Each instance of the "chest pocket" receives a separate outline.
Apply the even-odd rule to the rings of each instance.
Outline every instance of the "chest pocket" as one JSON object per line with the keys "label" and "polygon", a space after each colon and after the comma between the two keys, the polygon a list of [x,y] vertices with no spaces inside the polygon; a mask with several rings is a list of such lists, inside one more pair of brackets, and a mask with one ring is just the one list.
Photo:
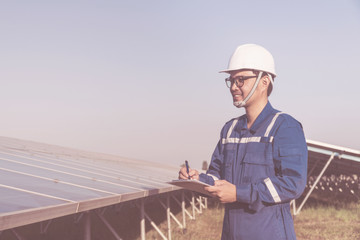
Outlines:
{"label": "chest pocket", "polygon": [[244,157],[242,162],[242,166],[243,172],[241,179],[241,182],[244,183],[256,182],[275,175],[273,159],[272,154],[271,152],[247,152]]}
{"label": "chest pocket", "polygon": [[224,158],[224,162],[221,173],[221,178],[227,180],[228,182],[232,182],[232,174],[236,156],[236,149],[237,145],[235,144],[227,144],[225,145]]}

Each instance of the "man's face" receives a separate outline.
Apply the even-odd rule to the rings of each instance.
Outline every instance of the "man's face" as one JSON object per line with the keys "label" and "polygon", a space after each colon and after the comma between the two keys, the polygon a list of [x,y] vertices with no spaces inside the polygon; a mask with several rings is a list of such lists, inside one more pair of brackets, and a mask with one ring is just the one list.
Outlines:
{"label": "man's face", "polygon": [[[234,80],[232,86],[231,84],[230,91],[232,95],[234,103],[235,102],[243,101],[249,93],[251,90],[256,80],[256,75],[250,70],[240,70],[238,71],[234,71],[230,72],[230,79]],[[247,79],[243,81],[242,82],[242,78]],[[248,78],[249,76],[253,76],[252,78]],[[238,86],[235,82],[239,82]]]}

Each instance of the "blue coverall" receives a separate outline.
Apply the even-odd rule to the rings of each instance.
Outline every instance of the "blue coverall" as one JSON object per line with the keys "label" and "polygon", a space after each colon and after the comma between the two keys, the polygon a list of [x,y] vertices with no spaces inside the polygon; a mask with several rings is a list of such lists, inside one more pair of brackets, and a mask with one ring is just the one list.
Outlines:
{"label": "blue coverall", "polygon": [[233,119],[226,123],[221,132],[221,137],[213,154],[209,168],[206,174],[200,174],[200,180],[214,185],[214,180],[223,179],[237,186],[236,187],[237,202],[225,204],[225,213],[222,234],[222,240],[267,240],[296,239],[292,217],[290,211],[290,201],[299,197],[305,188],[307,173],[307,147],[306,142],[301,124],[290,115],[274,110],[269,101],[249,130],[247,126],[247,120],[246,115]]}

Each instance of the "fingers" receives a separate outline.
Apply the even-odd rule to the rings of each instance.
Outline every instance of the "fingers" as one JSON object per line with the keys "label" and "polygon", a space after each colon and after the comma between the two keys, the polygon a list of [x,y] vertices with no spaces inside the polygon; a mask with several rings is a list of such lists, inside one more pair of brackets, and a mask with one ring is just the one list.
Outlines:
{"label": "fingers", "polygon": [[189,175],[187,173],[186,167],[184,167],[180,169],[179,174],[179,179],[188,179]]}
{"label": "fingers", "polygon": [[[182,167],[184,168],[181,168],[179,172],[179,177],[177,178],[181,179],[194,179],[198,180],[199,178],[199,174],[197,170],[189,168],[191,169],[189,169],[189,173],[188,175],[186,167]],[[189,177],[190,175],[190,178]]]}
{"label": "fingers", "polygon": [[197,170],[193,169],[189,169],[189,171],[190,179],[197,180],[199,180],[199,174]]}
{"label": "fingers", "polygon": [[221,201],[219,202],[226,203],[235,202],[236,200],[236,186],[230,183],[225,180],[217,180],[219,181],[215,181],[215,185],[214,186],[206,187],[205,188],[212,196],[217,198]]}
{"label": "fingers", "polygon": [[214,186],[222,186],[222,185],[226,184],[227,181],[223,180],[216,180],[214,184]]}
{"label": "fingers", "polygon": [[219,188],[215,186],[211,186],[203,188],[210,193],[217,193],[219,189]]}
{"label": "fingers", "polygon": [[218,191],[219,191],[218,187],[214,186],[211,186],[203,188],[210,193],[213,197],[218,197]]}

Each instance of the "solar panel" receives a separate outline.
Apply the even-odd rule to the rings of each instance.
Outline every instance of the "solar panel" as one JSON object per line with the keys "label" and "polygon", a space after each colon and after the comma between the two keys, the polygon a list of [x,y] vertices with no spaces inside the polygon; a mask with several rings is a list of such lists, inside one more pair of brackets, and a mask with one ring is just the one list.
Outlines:
{"label": "solar panel", "polygon": [[[47,198],[39,195],[35,195],[24,191],[19,191],[18,189],[9,187],[4,187],[1,183],[0,188],[0,206],[1,206],[0,210],[0,214],[13,212],[27,209],[44,207],[45,206],[57,205],[66,203],[66,201],[58,199],[51,198]],[[23,200],[26,199],[26,201]]]}
{"label": "solar panel", "polygon": [[93,209],[155,194],[171,191],[178,188],[164,183],[177,177],[178,167],[168,166],[164,164],[128,159],[106,154],[94,153],[10,138],[0,137],[0,231],[6,229]]}
{"label": "solar panel", "polygon": [[360,151],[343,147],[328,144],[309,140],[307,140],[308,149],[309,155],[308,160],[309,170],[311,171],[311,175],[317,176],[325,166],[331,155],[335,152],[334,158],[327,168],[326,174],[333,174],[337,175],[342,174],[360,174]]}

